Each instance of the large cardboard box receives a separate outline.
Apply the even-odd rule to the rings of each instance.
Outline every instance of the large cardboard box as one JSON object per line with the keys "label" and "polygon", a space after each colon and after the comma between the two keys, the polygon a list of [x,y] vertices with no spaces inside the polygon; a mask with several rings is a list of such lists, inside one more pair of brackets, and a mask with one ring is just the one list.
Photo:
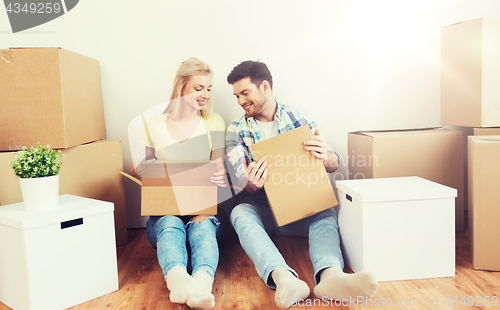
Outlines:
{"label": "large cardboard box", "polygon": [[425,129],[384,131],[366,131],[352,132],[348,134],[348,145],[349,179],[378,178],[416,176],[457,189],[458,193],[455,212],[456,222],[456,233],[465,231],[464,208],[464,195],[465,191],[464,184],[465,175],[464,170],[464,143],[463,132],[442,128],[429,128]]}
{"label": "large cardboard box", "polygon": [[500,19],[481,18],[441,28],[441,124],[446,125],[477,127],[487,127],[500,126],[500,76],[500,26]]}
{"label": "large cardboard box", "polygon": [[[62,150],[65,156],[61,159],[64,163],[60,171],[60,180],[59,193],[73,195],[106,201],[114,203],[114,211],[116,240],[117,247],[128,242],[127,231],[125,197],[123,183],[123,178],[117,173],[123,170],[122,147],[120,141],[101,140],[95,142],[77,146]],[[0,152],[0,205],[22,202],[22,196],[19,181],[10,167],[9,161],[14,159],[13,152]]]}
{"label": "large cardboard box", "polygon": [[491,135],[500,135],[500,128],[474,128],[473,131],[474,136]]}
{"label": "large cardboard box", "polygon": [[337,205],[337,200],[322,161],[316,158],[309,152],[304,149],[303,141],[312,140],[312,134],[308,124],[249,146],[255,160],[263,157],[267,160],[268,173],[264,187],[274,219],[279,227],[312,215]]}
{"label": "large cardboard box", "polygon": [[65,309],[109,293],[118,290],[119,286],[113,220],[113,203],[62,194],[59,198],[58,208],[52,211],[40,212],[25,212],[23,203],[0,206],[0,278],[0,301],[14,309]]}
{"label": "large cardboard box", "polygon": [[500,271],[500,168],[499,162],[500,156],[500,135],[496,136],[469,136],[468,141],[468,177],[469,217],[469,244],[473,267],[475,269]]}
{"label": "large cardboard box", "polygon": [[141,185],[141,215],[145,216],[158,215],[196,215],[200,214],[211,215],[217,214],[217,186],[211,182],[211,177],[217,170],[217,163],[209,161],[193,161],[187,162],[175,161],[161,162],[163,161],[150,162],[141,162],[142,177],[142,181],[128,174],[122,172],[123,175]]}
{"label": "large cardboard box", "polygon": [[340,203],[338,213],[341,244],[346,263],[354,272],[367,271],[373,272],[378,281],[387,281],[442,277],[451,277],[455,275],[455,240],[454,217],[456,190],[418,177],[401,177],[373,179],[336,181]]}
{"label": "large cardboard box", "polygon": [[55,148],[66,148],[105,138],[105,130],[99,61],[61,48],[13,48],[0,51],[4,57],[0,59],[0,150],[18,150],[22,146],[33,147],[39,142],[44,145],[48,144]]}

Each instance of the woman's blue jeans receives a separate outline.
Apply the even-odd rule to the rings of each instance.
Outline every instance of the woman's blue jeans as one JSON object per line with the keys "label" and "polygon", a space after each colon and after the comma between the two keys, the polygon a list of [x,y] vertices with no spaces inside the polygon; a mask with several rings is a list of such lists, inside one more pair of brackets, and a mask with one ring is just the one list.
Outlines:
{"label": "woman's blue jeans", "polygon": [[343,269],[344,265],[341,251],[337,217],[336,212],[331,208],[293,223],[279,227],[274,220],[265,194],[261,190],[258,194],[245,196],[233,210],[230,215],[231,222],[239,238],[241,245],[254,264],[259,275],[270,288],[277,288],[270,275],[277,266],[288,270],[298,277],[297,273],[287,265],[283,257],[269,236],[273,234],[278,235],[308,237],[309,243],[309,252],[314,271],[316,284],[319,283],[321,273],[324,269],[334,266]]}
{"label": "woman's blue jeans", "polygon": [[205,219],[198,223],[192,221],[193,216],[151,216],[148,221],[146,226],[148,239],[157,249],[157,258],[165,276],[172,267],[177,266],[182,266],[187,268],[188,260],[188,253],[187,244],[189,244],[191,252],[191,258],[192,274],[198,271],[205,271],[213,278],[218,264],[219,256],[218,242],[222,241],[227,231],[228,221],[225,211],[218,207],[218,214]]}

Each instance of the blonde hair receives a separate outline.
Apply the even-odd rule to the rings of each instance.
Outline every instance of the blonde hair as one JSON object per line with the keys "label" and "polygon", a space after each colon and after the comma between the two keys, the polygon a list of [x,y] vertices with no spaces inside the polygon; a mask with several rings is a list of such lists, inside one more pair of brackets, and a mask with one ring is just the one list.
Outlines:
{"label": "blonde hair", "polygon": [[[172,92],[169,103],[164,113],[170,113],[174,108],[178,98],[182,97],[181,93],[186,85],[190,80],[192,76],[197,75],[206,75],[213,76],[212,69],[205,62],[193,57],[191,57],[182,63],[178,69],[174,80]],[[212,103],[210,98],[202,111],[202,116],[205,118],[211,114],[212,110]]]}

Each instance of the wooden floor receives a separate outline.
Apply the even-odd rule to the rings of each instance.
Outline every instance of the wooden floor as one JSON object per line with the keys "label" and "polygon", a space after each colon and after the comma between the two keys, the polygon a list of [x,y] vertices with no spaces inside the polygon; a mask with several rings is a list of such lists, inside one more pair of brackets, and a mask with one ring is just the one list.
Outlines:
{"label": "wooden floor", "polygon": [[[458,233],[456,237],[456,276],[452,278],[441,278],[405,281],[381,282],[375,296],[369,301],[339,307],[346,309],[375,309],[384,306],[396,309],[500,309],[500,306],[485,307],[485,296],[500,296],[500,272],[477,271],[472,269],[468,247],[467,233]],[[129,243],[118,248],[119,287],[118,291],[71,308],[76,310],[93,309],[189,309],[186,305],[173,304],[168,300],[169,293],[156,257],[156,252],[147,240],[145,229],[129,230]],[[278,309],[274,302],[274,291],[268,288],[258,276],[252,263],[240,246],[236,235],[231,228],[225,241],[221,244],[220,261],[215,278],[213,293],[216,301],[215,309]],[[313,272],[308,253],[308,247],[306,238],[288,237],[273,237],[273,239],[291,267],[299,273],[300,278],[307,282],[311,289],[314,287]],[[302,304],[296,306],[292,309],[324,309],[330,306],[335,306],[335,302],[316,299],[312,296]],[[0,303],[0,310],[11,309]],[[469,306],[469,301],[473,301],[473,306]],[[411,307],[399,307],[404,304]]]}

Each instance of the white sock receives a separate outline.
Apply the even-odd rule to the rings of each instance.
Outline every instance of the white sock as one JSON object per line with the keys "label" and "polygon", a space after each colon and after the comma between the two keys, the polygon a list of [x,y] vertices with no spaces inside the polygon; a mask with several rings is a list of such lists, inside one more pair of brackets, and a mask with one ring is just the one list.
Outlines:
{"label": "white sock", "polygon": [[185,304],[190,297],[197,295],[200,290],[197,281],[188,274],[186,268],[182,266],[175,266],[170,269],[167,274],[165,278],[167,283],[167,286],[170,291],[170,301],[174,303],[178,303]]}
{"label": "white sock", "polygon": [[307,298],[310,294],[310,290],[307,284],[303,281],[295,277],[289,270],[280,267],[276,267],[271,274],[273,280],[277,287],[275,295],[275,301],[278,306],[279,307],[284,309],[288,308],[295,303],[300,300]]}
{"label": "white sock", "polygon": [[207,273],[203,271],[199,271],[191,275],[197,282],[199,289],[198,296],[193,296],[188,299],[186,303],[190,308],[201,309],[213,308],[215,305],[215,300],[214,296],[211,292],[212,290],[213,278]]}
{"label": "white sock", "polygon": [[335,267],[331,267],[324,270],[321,274],[319,284],[314,289],[314,294],[319,298],[326,297],[339,300],[348,299],[351,297],[363,296],[364,297],[372,297],[375,293],[378,287],[378,285],[372,273],[363,271],[355,274],[346,274],[339,268]]}

